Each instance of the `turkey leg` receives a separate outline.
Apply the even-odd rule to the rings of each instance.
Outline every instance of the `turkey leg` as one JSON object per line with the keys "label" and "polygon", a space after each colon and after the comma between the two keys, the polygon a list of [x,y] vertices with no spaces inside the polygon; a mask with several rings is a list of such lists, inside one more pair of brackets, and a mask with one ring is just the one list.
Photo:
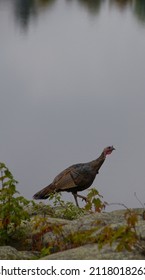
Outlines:
{"label": "turkey leg", "polygon": [[84,199],[87,203],[87,197],[80,195],[76,193],[72,193],[74,197],[76,204],[77,207],[79,207],[79,206],[78,202],[77,197],[82,198],[83,201]]}

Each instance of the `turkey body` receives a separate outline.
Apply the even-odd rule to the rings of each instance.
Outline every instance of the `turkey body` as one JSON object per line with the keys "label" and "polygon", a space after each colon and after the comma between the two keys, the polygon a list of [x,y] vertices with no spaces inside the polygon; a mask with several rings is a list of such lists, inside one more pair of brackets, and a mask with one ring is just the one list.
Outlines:
{"label": "turkey body", "polygon": [[94,170],[90,164],[91,163],[79,163],[81,164],[76,164],[69,167],[56,176],[53,182],[58,189],[59,190],[61,191],[76,192],[82,191],[90,187],[94,180],[97,173],[97,170]]}
{"label": "turkey body", "polygon": [[110,147],[105,148],[99,158],[97,158],[97,159],[87,163],[83,163],[75,164],[67,168],[55,177],[52,183],[38,192],[32,197],[35,199],[47,199],[50,195],[52,193],[57,192],[61,192],[65,191],[70,192],[72,193],[75,199],[77,207],[78,205],[77,197],[79,197],[83,199],[87,199],[83,196],[77,194],[77,192],[82,191],[90,187],[99,171],[100,168],[105,160],[107,154],[109,154],[114,150],[113,146],[108,146]]}

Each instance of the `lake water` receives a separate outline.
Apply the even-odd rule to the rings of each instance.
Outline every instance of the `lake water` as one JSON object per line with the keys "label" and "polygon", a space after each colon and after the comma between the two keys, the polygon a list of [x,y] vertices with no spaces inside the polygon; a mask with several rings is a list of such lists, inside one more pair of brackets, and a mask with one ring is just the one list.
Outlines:
{"label": "lake water", "polygon": [[[58,173],[71,164],[90,161],[98,157],[104,148],[109,145],[114,145],[116,150],[112,155],[108,156],[93,184],[104,197],[107,202],[116,202],[123,203],[128,207],[141,207],[134,195],[135,191],[141,202],[145,203],[145,0],[108,0],[104,1],[70,0],[32,0],[0,0],[0,161],[5,162],[19,183],[18,188],[21,194],[30,199],[36,191],[49,184]],[[63,194],[63,198],[68,200],[73,201],[71,194]],[[107,207],[108,211],[112,208]]]}

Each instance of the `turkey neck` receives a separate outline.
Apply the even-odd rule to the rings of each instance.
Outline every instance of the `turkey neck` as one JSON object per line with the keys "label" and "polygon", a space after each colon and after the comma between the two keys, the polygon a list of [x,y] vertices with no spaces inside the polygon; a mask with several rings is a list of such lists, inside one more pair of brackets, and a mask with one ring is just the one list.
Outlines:
{"label": "turkey neck", "polygon": [[106,155],[105,157],[104,152],[102,152],[102,154],[95,160],[91,161],[91,165],[95,170],[97,174],[100,168],[104,162],[106,158]]}

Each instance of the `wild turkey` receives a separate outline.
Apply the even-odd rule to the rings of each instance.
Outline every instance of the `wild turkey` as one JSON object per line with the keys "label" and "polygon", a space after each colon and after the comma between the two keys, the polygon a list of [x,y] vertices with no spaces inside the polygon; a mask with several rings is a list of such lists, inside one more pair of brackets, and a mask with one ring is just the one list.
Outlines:
{"label": "wild turkey", "polygon": [[115,150],[114,146],[110,146],[105,148],[101,154],[97,159],[87,163],[83,163],[75,164],[67,168],[54,178],[53,182],[49,185],[38,192],[32,197],[35,199],[47,199],[51,193],[60,192],[64,191],[71,192],[73,195],[77,206],[79,207],[77,199],[78,196],[84,200],[87,198],[81,195],[77,194],[78,191],[82,191],[90,187],[92,184],[96,176],[99,172],[100,167],[101,167],[105,160],[107,155],[111,154],[113,150]]}

